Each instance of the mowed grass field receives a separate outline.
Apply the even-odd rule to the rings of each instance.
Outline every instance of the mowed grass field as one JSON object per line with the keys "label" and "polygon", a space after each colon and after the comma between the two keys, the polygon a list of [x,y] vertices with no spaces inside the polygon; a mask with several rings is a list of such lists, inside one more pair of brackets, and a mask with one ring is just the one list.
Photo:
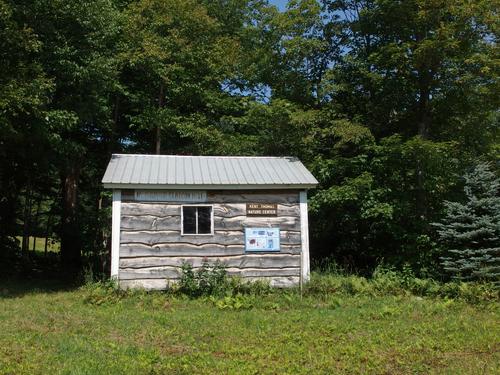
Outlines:
{"label": "mowed grass field", "polygon": [[467,303],[463,301],[410,296],[355,296],[331,294],[320,298],[287,291],[246,299],[247,309],[233,309],[209,299],[191,299],[160,293],[129,293],[120,297],[92,292],[87,288],[59,290],[54,286],[33,283],[5,282],[0,284],[0,374],[434,374],[500,374],[500,310],[498,302]]}
{"label": "mowed grass field", "polygon": [[[29,243],[28,247],[29,251],[33,251],[33,243],[35,240],[35,251],[40,254],[44,252],[45,248],[45,238],[35,237],[31,237],[30,235],[29,239]],[[52,252],[56,252],[56,253],[60,251],[60,244],[57,240],[51,239],[50,238],[47,244],[47,251]],[[16,239],[18,240],[19,244],[22,243],[22,237],[17,235]]]}

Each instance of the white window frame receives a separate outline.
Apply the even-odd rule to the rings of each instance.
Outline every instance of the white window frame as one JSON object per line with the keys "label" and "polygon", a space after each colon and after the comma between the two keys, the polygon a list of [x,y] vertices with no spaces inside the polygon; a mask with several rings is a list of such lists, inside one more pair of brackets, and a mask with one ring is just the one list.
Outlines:
{"label": "white window frame", "polygon": [[[213,236],[214,234],[214,206],[210,204],[184,204],[182,205],[181,206],[181,236]],[[183,211],[184,207],[210,207],[211,209],[211,233],[184,233]],[[198,232],[198,211],[196,211],[196,232]]]}

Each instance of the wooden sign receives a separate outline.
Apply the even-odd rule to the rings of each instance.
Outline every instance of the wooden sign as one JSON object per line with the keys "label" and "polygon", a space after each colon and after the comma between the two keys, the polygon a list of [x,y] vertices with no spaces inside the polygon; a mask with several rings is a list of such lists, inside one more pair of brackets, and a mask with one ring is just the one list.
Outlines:
{"label": "wooden sign", "polygon": [[187,202],[191,203],[198,202],[207,202],[207,191],[181,190],[135,190],[135,200],[138,201],[163,202]]}
{"label": "wooden sign", "polygon": [[247,203],[246,206],[246,210],[247,216],[277,216],[277,204],[267,203]]}

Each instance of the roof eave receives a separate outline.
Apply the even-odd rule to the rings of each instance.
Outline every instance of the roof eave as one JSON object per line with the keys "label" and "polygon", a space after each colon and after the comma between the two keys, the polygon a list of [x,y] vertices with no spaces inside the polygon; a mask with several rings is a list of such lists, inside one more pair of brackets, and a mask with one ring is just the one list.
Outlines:
{"label": "roof eave", "polygon": [[103,185],[105,189],[134,189],[155,190],[162,189],[185,190],[246,190],[253,189],[251,190],[287,189],[310,189],[315,188],[317,184],[263,184],[258,185],[244,184],[222,184],[218,185],[214,184],[207,185],[199,184],[145,184],[123,183],[108,183],[104,182]]}

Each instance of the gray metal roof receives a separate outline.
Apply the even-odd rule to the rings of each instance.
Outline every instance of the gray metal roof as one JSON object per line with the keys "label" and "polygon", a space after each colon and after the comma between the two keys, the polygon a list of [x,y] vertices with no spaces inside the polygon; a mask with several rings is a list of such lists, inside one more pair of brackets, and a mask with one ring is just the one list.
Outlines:
{"label": "gray metal roof", "polygon": [[151,155],[113,154],[105,172],[102,182],[106,188],[140,188],[149,189],[166,188],[195,189],[199,188],[210,189],[224,188],[229,189],[270,188],[311,188],[319,184],[314,177],[297,158],[289,157],[254,157],[200,156]]}

